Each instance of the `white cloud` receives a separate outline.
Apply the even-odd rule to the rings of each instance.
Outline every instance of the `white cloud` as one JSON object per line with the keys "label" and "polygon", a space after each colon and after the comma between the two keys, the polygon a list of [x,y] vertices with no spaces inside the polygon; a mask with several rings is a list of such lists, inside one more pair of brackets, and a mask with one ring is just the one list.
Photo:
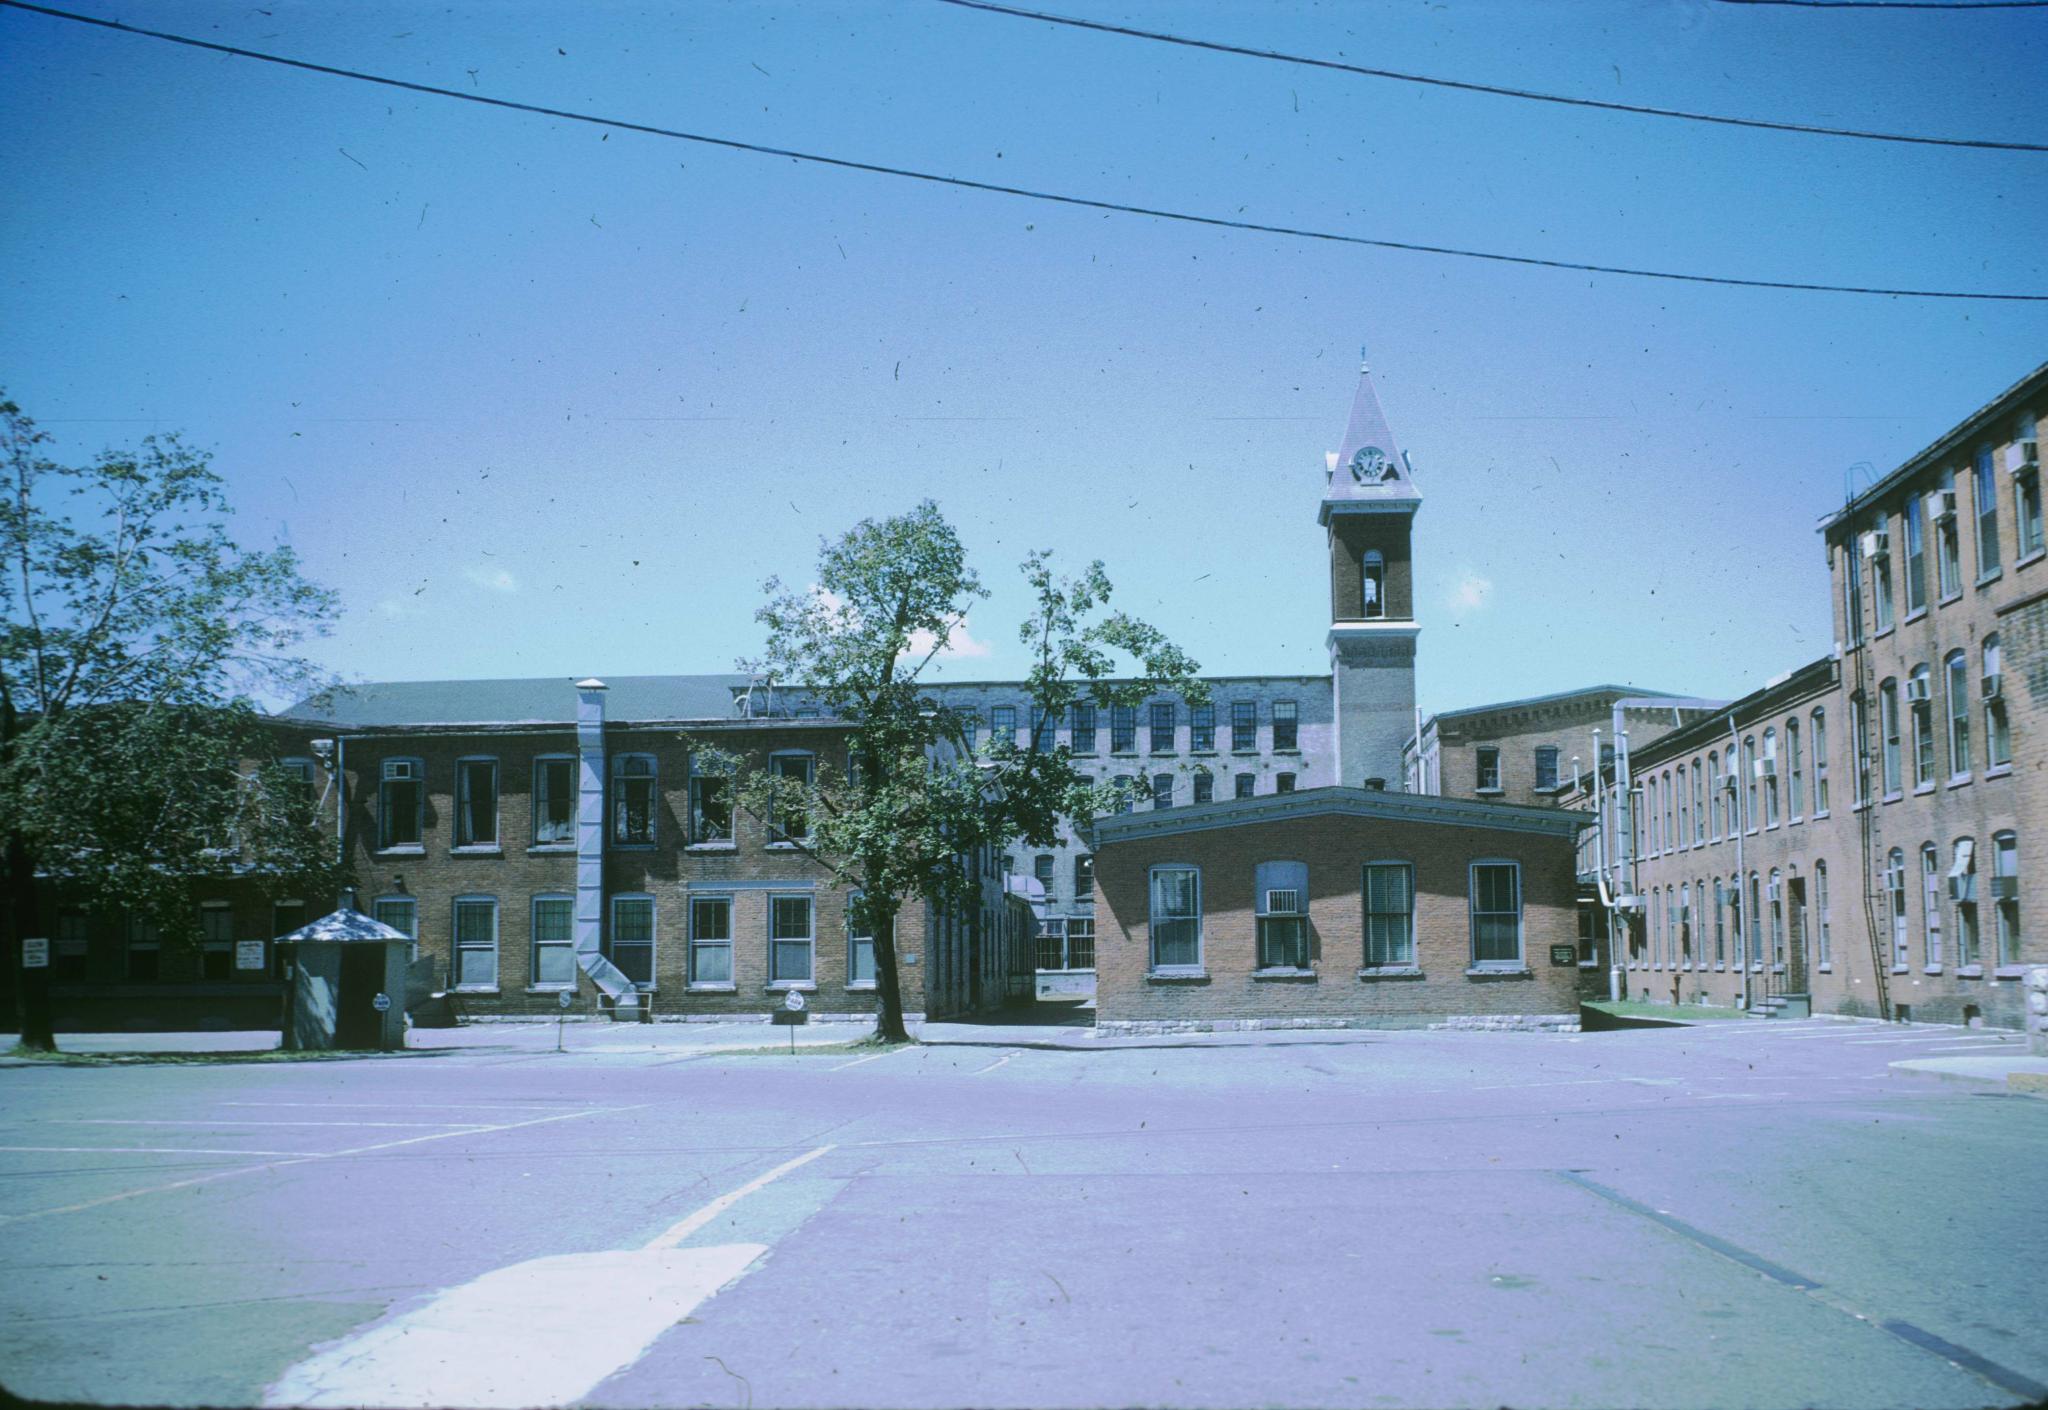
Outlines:
{"label": "white cloud", "polygon": [[1466,571],[1454,585],[1448,604],[1454,609],[1474,611],[1484,608],[1489,602],[1493,589],[1491,580],[1474,572]]}
{"label": "white cloud", "polygon": [[[992,655],[992,646],[970,635],[967,619],[963,615],[952,627],[945,647],[937,653],[936,660],[983,658]],[[904,656],[922,658],[931,651],[935,640],[934,634],[920,629],[912,632]]]}
{"label": "white cloud", "polygon": [[464,576],[473,585],[491,591],[509,594],[519,591],[517,581],[509,571],[478,566],[466,569]]}
{"label": "white cloud", "polygon": [[402,618],[420,616],[423,610],[415,603],[403,598],[384,598],[375,603],[375,611],[386,618]]}

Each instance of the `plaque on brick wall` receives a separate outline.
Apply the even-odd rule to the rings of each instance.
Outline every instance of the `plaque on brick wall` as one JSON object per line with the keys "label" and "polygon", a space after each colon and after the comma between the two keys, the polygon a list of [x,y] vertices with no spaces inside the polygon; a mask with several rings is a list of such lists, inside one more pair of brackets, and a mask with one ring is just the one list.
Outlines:
{"label": "plaque on brick wall", "polygon": [[1577,964],[1577,948],[1570,944],[1557,944],[1549,947],[1550,962],[1553,967],[1569,967]]}

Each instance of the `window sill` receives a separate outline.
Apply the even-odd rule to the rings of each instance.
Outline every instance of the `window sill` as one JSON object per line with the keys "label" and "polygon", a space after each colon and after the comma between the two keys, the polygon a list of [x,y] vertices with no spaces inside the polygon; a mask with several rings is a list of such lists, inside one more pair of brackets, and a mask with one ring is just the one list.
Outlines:
{"label": "window sill", "polygon": [[802,842],[786,840],[784,841],[772,841],[764,844],[764,850],[795,852],[801,850]]}
{"label": "window sill", "polygon": [[576,986],[572,983],[547,983],[530,985],[525,988],[523,992],[529,995],[555,994],[562,993],[575,993]]}
{"label": "window sill", "polygon": [[1356,977],[1361,981],[1369,982],[1384,979],[1419,979],[1424,977],[1424,971],[1417,965],[1383,965],[1381,966],[1365,966],[1356,971]]}
{"label": "window sill", "polygon": [[1812,820],[1817,822],[1828,819],[1831,815],[1828,810],[1818,810],[1812,816]]}
{"label": "window sill", "polygon": [[850,981],[843,986],[847,992],[877,992],[878,984],[873,981]]}
{"label": "window sill", "polygon": [[2027,567],[2048,557],[2048,548],[2035,550],[2015,560],[2013,567],[2017,569]]}
{"label": "window sill", "polygon": [[2004,571],[2000,568],[1991,571],[1977,578],[1973,584],[1976,589],[1981,590],[2001,579]]}
{"label": "window sill", "polygon": [[1180,752],[1174,748],[1159,749],[1147,749],[1147,758],[1173,758]]}
{"label": "window sill", "polygon": [[1874,643],[1892,635],[1895,627],[1888,625],[1877,630],[1872,634],[1871,641]]}
{"label": "window sill", "polygon": [[1280,982],[1317,982],[1318,976],[1316,970],[1303,968],[1265,968],[1252,971],[1250,977],[1255,982],[1275,981]]}
{"label": "window sill", "polygon": [[686,984],[685,993],[736,993],[737,989],[734,983],[721,983],[702,982]]}
{"label": "window sill", "polygon": [[1968,965],[1959,965],[1956,970],[1956,977],[1974,979],[1983,977],[1983,969],[1981,965],[1972,964]]}
{"label": "window sill", "polygon": [[458,985],[446,992],[466,995],[497,997],[502,992],[496,985]]}
{"label": "window sill", "polygon": [[1960,601],[1962,596],[1960,588],[1957,590],[1939,598],[1936,605],[1944,608]]}
{"label": "window sill", "polygon": [[453,857],[469,857],[502,858],[504,854],[503,848],[497,844],[483,845],[455,846],[450,849],[449,855]]}
{"label": "window sill", "polygon": [[1831,962],[1821,962],[1816,965],[1816,972],[1821,973],[1833,973],[1833,967]]}
{"label": "window sill", "polygon": [[1905,795],[1900,791],[1893,791],[1881,795],[1879,802],[1887,805],[1901,801]]}
{"label": "window sill", "polygon": [[2001,980],[2011,979],[2016,980],[2025,978],[2026,967],[2021,965],[2000,965],[1995,969],[1993,978]]}
{"label": "window sill", "polygon": [[1902,625],[1909,625],[1919,620],[1927,615],[1928,608],[1924,605],[1918,608],[1910,610],[1902,620]]}
{"label": "window sill", "polygon": [[1890,967],[1890,973],[1894,975],[1901,975],[1911,973],[1911,968],[1909,964],[1896,964]]}
{"label": "window sill", "polygon": [[1714,973],[1725,972],[1727,967],[1725,962],[1716,962],[1713,966]]}
{"label": "window sill", "polygon": [[653,842],[615,842],[610,844],[609,850],[616,853],[643,853],[657,851],[657,845]]}
{"label": "window sill", "polygon": [[1146,972],[1146,982],[1152,984],[1206,984],[1210,982],[1210,977],[1204,968],[1186,968],[1184,969],[1156,969]]}
{"label": "window sill", "polygon": [[1928,975],[1940,975],[1943,971],[1943,965],[1939,963],[1924,965],[1922,972]]}
{"label": "window sill", "polygon": [[425,856],[425,848],[423,844],[400,844],[376,849],[373,854],[380,857],[403,856]]}
{"label": "window sill", "polygon": [[778,981],[770,980],[764,987],[767,991],[776,992],[798,991],[805,992],[816,992],[816,982],[811,980],[784,980]]}
{"label": "window sill", "polygon": [[1474,789],[1474,794],[1480,796],[1496,797],[1505,795],[1505,789],[1497,786],[1481,786]]}
{"label": "window sill", "polygon": [[692,843],[685,846],[684,852],[689,853],[737,852],[737,842],[730,840],[721,840]]}
{"label": "window sill", "polygon": [[528,855],[539,854],[573,854],[578,850],[574,842],[567,843],[538,843],[530,845],[527,849]]}
{"label": "window sill", "polygon": [[1986,779],[2005,777],[2012,773],[2012,766],[2008,763],[1987,768],[1983,776]]}
{"label": "window sill", "polygon": [[1477,965],[1466,968],[1464,972],[1468,978],[1489,979],[1525,979],[1534,977],[1533,971],[1521,964],[1502,964],[1498,965]]}
{"label": "window sill", "polygon": [[1972,782],[1972,777],[1967,773],[1949,778],[1945,787],[1951,789],[1965,786]]}

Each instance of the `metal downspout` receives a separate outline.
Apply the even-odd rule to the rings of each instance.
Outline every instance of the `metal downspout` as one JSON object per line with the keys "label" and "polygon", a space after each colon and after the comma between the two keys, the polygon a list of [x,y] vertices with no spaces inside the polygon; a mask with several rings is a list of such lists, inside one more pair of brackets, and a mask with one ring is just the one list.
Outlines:
{"label": "metal downspout", "polygon": [[1749,914],[1748,893],[1744,888],[1745,860],[1744,838],[1749,821],[1745,804],[1746,793],[1739,769],[1742,758],[1738,731],[1732,711],[1727,718],[1732,750],[1738,761],[1738,771],[1732,775],[1737,814],[1736,845],[1737,876],[1736,887],[1739,913],[1744,916],[1743,951],[1741,955],[1743,1006],[1746,1012],[1750,1009],[1752,1001],[1750,955],[1755,952],[1757,917]]}

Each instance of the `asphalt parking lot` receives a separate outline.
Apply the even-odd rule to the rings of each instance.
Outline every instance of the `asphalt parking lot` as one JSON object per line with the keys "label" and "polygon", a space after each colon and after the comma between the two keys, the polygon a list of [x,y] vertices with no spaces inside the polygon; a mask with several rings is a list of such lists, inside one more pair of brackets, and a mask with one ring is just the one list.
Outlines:
{"label": "asphalt parking lot", "polygon": [[8,1068],[0,1080],[0,1383],[37,1399],[184,1404],[661,1405],[2010,1405],[2043,1397],[2048,1379],[2048,1101],[1901,1077],[1899,1058],[2013,1051],[2018,1035],[1834,1022],[1733,1022],[1609,1034],[1301,1033],[1259,1042],[1030,1046],[1007,1029],[986,1044],[798,1054],[604,1046],[594,1034],[561,1056],[531,1032],[422,1055],[301,1063]]}

